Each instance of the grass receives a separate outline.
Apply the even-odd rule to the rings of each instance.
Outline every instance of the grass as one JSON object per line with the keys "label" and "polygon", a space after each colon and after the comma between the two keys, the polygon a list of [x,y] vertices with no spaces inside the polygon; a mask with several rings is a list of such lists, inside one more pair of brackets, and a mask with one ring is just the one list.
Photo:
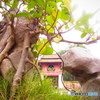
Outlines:
{"label": "grass", "polygon": [[[37,74],[31,74],[33,75],[29,75],[25,76],[23,80],[22,81],[21,85],[17,91],[15,97],[14,97],[15,99],[13,100],[80,100],[80,96],[70,96],[66,94],[61,94],[58,89],[57,89],[53,87],[53,82],[52,84],[53,80],[52,79],[46,78],[45,79],[41,81],[39,75]],[[12,83],[6,80],[2,77],[0,77],[0,100],[9,100],[10,92],[10,85]]]}
{"label": "grass", "polygon": [[1,76],[0,77],[0,100],[8,100],[8,99],[10,95],[9,96],[10,93],[10,85],[9,81],[8,81]]}

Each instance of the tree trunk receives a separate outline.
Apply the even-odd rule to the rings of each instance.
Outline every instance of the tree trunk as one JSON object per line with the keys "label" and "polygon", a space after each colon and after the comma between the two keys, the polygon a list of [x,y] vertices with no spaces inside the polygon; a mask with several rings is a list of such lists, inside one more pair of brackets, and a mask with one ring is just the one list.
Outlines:
{"label": "tree trunk", "polygon": [[[13,19],[13,20],[9,18],[10,21],[8,21],[5,19],[3,19],[5,20],[0,22],[0,24],[5,26],[0,27],[0,71],[1,75],[3,75],[6,79],[11,78],[12,75],[8,73],[10,72],[12,72],[17,73],[14,75],[12,87],[12,91],[16,90],[16,89],[20,84],[22,78],[24,74],[25,73],[31,68],[32,68],[33,65],[28,62],[27,61],[28,58],[31,62],[32,61],[34,57],[33,57],[32,53],[27,49],[31,46],[30,45],[37,42],[39,34],[38,29],[36,33],[36,31],[34,31],[38,25],[34,25],[33,22],[34,24],[34,18],[28,19],[24,17],[20,17],[16,19]],[[1,23],[5,23],[7,24],[1,24]]]}
{"label": "tree trunk", "polygon": [[18,84],[19,85],[24,72],[24,68],[26,63],[26,59],[28,58],[28,49],[30,46],[30,34],[28,33],[26,33],[24,37],[24,43],[22,52],[20,61],[18,67],[18,68],[13,80],[13,84],[12,88],[15,89],[17,86],[18,88]]}

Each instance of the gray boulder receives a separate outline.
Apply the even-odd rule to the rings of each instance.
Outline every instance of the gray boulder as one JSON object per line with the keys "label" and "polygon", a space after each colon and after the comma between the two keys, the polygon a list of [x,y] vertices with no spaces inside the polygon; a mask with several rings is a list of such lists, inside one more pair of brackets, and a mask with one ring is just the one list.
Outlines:
{"label": "gray boulder", "polygon": [[76,78],[80,83],[82,87],[82,92],[98,92],[99,96],[97,98],[96,96],[91,98],[91,100],[93,99],[94,100],[100,100],[99,98],[100,94],[100,85],[99,87],[100,81],[100,59],[98,59],[93,56],[92,55],[86,48],[76,47],[74,48],[72,48],[67,51],[63,56],[62,54],[62,58],[64,62],[64,70],[68,71],[70,73],[76,77]]}

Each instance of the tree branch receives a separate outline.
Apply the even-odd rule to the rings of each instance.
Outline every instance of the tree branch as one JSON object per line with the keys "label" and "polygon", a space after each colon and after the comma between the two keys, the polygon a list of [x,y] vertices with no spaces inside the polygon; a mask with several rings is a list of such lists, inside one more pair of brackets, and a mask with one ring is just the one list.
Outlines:
{"label": "tree branch", "polygon": [[39,55],[40,53],[46,45],[46,44],[50,42],[48,40],[41,48],[38,53],[37,56],[37,61],[36,59],[35,64],[37,64]]}
{"label": "tree branch", "polygon": [[72,30],[75,26],[73,26],[67,30],[63,32],[59,32],[59,34],[67,33],[68,32]]}
{"label": "tree branch", "polygon": [[68,20],[68,21],[61,25],[58,29],[59,30],[64,26],[68,24],[69,23],[71,19]]}
{"label": "tree branch", "polygon": [[[27,59],[27,62],[33,65],[36,69],[39,75],[40,75],[40,73],[36,64],[34,64],[31,60]],[[25,74],[32,68],[34,67],[31,67]]]}
{"label": "tree branch", "polygon": [[[8,28],[10,31],[10,35],[6,41],[3,42],[5,42],[3,46],[3,47],[0,52],[1,52],[0,55],[0,64],[4,58],[7,54],[14,44],[14,30],[13,21],[12,19],[10,26],[8,26]],[[8,32],[7,34],[9,34]]]}
{"label": "tree branch", "polygon": [[8,40],[7,39],[7,43],[4,49],[0,54],[0,64],[4,58],[7,54],[9,50],[10,50],[14,43],[14,37],[10,36]]}
{"label": "tree branch", "polygon": [[57,11],[56,16],[53,23],[49,29],[48,28],[47,32],[53,27],[56,22],[58,14],[58,9]]}
{"label": "tree branch", "polygon": [[76,44],[87,44],[96,43],[98,39],[99,40],[100,40],[100,36],[99,36],[94,40],[93,40],[82,42],[71,41],[62,39],[60,42],[63,42]]}
{"label": "tree branch", "polygon": [[[8,12],[9,13],[10,13],[9,9],[8,11],[6,7],[4,7],[0,6],[0,8],[1,8]],[[3,10],[3,12],[4,12],[4,11]]]}
{"label": "tree branch", "polygon": [[88,41],[92,38],[92,37],[94,33],[93,31],[93,33],[89,33],[89,35],[87,39],[85,40]]}
{"label": "tree branch", "polygon": [[[51,46],[57,55],[58,55],[62,62],[62,66],[61,64],[62,68],[62,76],[64,73],[64,62],[62,58],[57,51],[53,48],[52,43]],[[61,78],[62,83],[64,87],[67,91],[70,91],[68,87],[66,87],[63,80],[63,75]]]}

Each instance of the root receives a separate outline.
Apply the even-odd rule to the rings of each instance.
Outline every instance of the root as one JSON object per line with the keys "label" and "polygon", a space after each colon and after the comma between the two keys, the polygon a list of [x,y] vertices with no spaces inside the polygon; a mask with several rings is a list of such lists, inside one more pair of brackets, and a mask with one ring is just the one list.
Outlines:
{"label": "root", "polygon": [[4,56],[5,58],[7,54],[14,44],[14,37],[10,36],[8,40],[7,44],[2,52],[1,51],[0,58],[0,64],[4,58]]}
{"label": "root", "polygon": [[[8,29],[10,29],[10,36],[8,37],[9,33],[5,33],[5,34],[8,34],[3,44],[3,46],[1,47],[2,49],[0,50],[0,64],[2,61],[7,55],[9,51],[12,47],[14,45],[15,41],[14,41],[14,27],[12,25],[8,26]],[[1,42],[3,42],[2,40]],[[8,37],[8,39],[7,38]]]}
{"label": "root", "polygon": [[21,57],[18,67],[17,71],[13,79],[12,89],[10,90],[13,92],[10,92],[14,94],[11,94],[11,100],[12,100],[13,97],[16,90],[20,84],[23,74],[24,68],[26,63],[26,59],[28,56],[28,49],[30,45],[30,34],[28,33],[26,33],[24,37],[24,43]]}

